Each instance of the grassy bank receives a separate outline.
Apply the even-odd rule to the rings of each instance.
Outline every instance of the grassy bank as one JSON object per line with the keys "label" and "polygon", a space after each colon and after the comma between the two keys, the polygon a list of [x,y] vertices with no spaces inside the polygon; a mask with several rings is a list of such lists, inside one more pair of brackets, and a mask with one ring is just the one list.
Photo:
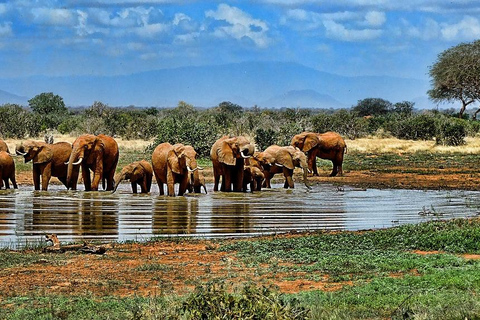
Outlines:
{"label": "grassy bank", "polygon": [[[214,266],[208,265],[211,275],[192,293],[182,296],[169,294],[159,287],[158,295],[148,297],[136,295],[134,290],[128,297],[106,295],[100,296],[87,292],[82,295],[51,294],[48,287],[39,289],[36,294],[13,296],[3,291],[0,306],[0,319],[213,319],[213,315],[225,314],[227,319],[281,319],[480,319],[480,302],[478,295],[480,288],[480,261],[477,256],[480,252],[480,220],[463,220],[439,221],[375,231],[330,233],[323,232],[245,240],[224,240],[216,242],[214,252],[226,252],[237,258],[230,263],[238,264],[239,270],[248,268],[254,271],[255,282],[231,282],[229,276],[215,277]],[[4,251],[0,254],[3,273],[21,265],[42,268],[42,264],[53,264],[61,268],[66,262],[59,257],[33,253],[21,254]],[[269,285],[272,279],[294,282],[300,281],[308,285],[300,292],[289,294],[279,294],[280,289]],[[175,271],[168,267],[143,269],[139,272],[149,272],[157,279]],[[308,283],[323,282],[322,290],[313,290]]]}

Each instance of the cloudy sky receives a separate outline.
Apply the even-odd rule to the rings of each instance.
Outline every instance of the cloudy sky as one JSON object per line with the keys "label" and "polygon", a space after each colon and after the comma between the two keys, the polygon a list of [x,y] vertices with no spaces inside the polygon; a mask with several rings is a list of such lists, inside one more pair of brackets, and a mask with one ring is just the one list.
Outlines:
{"label": "cloudy sky", "polygon": [[351,76],[360,75],[388,75],[428,79],[428,66],[433,63],[440,52],[461,42],[468,42],[480,38],[480,3],[476,0],[343,0],[330,1],[308,0],[207,1],[146,0],[0,0],[0,78],[34,75],[115,75],[182,66],[222,64],[247,61],[284,61],[300,63],[318,70]]}

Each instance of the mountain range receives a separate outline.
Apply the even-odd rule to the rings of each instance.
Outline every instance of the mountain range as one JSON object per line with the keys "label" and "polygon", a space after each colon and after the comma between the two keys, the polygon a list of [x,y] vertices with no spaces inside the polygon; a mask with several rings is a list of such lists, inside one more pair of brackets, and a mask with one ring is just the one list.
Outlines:
{"label": "mountain range", "polygon": [[52,92],[61,96],[67,106],[90,106],[95,101],[100,101],[111,106],[141,106],[174,107],[180,100],[199,107],[213,107],[225,100],[245,107],[258,106],[264,108],[299,107],[306,108],[331,108],[350,107],[356,104],[359,100],[367,98],[383,98],[393,103],[403,101],[419,102],[423,105],[416,104],[415,108],[430,108],[434,105],[427,100],[428,80],[402,78],[387,76],[366,76],[350,77],[324,72],[295,63],[277,62],[245,62],[213,66],[195,66],[156,70],[125,75],[107,76],[35,76],[16,78],[0,78],[0,104],[7,103],[28,104],[27,100],[43,92]]}

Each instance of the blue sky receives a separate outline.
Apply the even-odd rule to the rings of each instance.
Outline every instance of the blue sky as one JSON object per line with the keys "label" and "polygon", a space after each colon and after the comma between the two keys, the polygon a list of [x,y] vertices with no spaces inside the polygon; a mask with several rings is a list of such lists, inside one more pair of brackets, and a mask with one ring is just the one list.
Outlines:
{"label": "blue sky", "polygon": [[318,70],[350,76],[363,75],[389,75],[409,78],[428,79],[428,66],[432,64],[440,52],[461,42],[469,42],[480,38],[480,5],[479,1],[421,0],[343,0],[331,1],[297,0],[222,1],[128,0],[12,0],[0,1],[0,78],[36,75],[109,75],[128,74],[156,69],[196,65],[210,65],[249,61],[283,61],[300,63]]}

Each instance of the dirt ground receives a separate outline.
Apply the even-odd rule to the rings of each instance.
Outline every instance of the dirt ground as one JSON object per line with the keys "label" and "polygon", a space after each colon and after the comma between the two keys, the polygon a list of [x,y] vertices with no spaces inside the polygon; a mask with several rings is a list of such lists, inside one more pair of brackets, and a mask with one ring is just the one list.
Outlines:
{"label": "dirt ground", "polygon": [[[37,262],[27,266],[10,268],[0,270],[0,291],[3,295],[19,296],[34,294],[60,294],[75,295],[90,294],[96,296],[152,296],[172,293],[183,294],[192,290],[195,286],[215,279],[238,285],[251,281],[261,284],[277,286],[281,292],[296,292],[315,289],[328,290],[337,290],[352,283],[330,281],[327,276],[320,274],[316,276],[317,281],[306,280],[301,273],[293,274],[284,274],[280,272],[265,272],[261,267],[247,267],[235,257],[235,253],[225,253],[214,250],[219,244],[208,240],[168,241],[139,244],[116,244],[108,249],[105,255],[93,255],[73,253],[55,254],[62,258],[56,263],[50,262],[52,253],[39,254]],[[340,186],[349,185],[364,188],[376,187],[381,188],[393,187],[400,188],[431,189],[461,189],[478,190],[479,174],[465,174],[455,169],[435,169],[442,171],[429,174],[408,173],[410,168],[394,171],[402,173],[383,173],[371,171],[348,171],[341,177],[328,177],[328,172],[321,172],[321,177],[309,177],[311,183],[331,182]],[[17,180],[20,185],[31,185],[31,172],[18,173]],[[207,169],[204,173],[208,182],[211,182],[211,172]],[[419,168],[420,172],[428,172],[428,168]],[[300,236],[298,235],[281,235],[285,236]]]}

